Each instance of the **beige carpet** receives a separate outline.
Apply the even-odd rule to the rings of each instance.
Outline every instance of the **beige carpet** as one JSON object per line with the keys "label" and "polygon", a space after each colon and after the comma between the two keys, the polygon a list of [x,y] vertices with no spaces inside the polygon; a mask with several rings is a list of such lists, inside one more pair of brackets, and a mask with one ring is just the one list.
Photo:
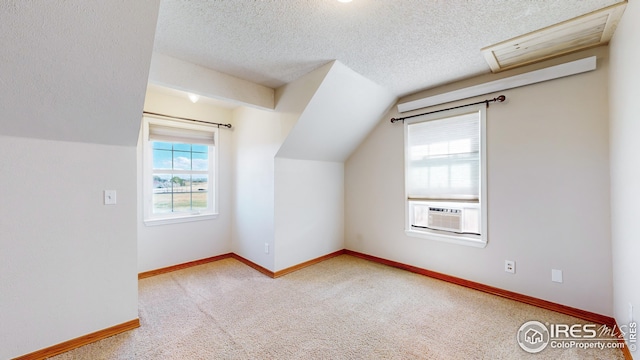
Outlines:
{"label": "beige carpet", "polygon": [[231,258],[142,280],[139,285],[139,305],[141,328],[100,341],[57,356],[56,360],[71,359],[624,359],[620,350],[546,349],[535,355],[524,352],[516,342],[517,329],[525,322],[531,320],[553,323],[585,323],[578,319],[345,255],[341,255],[274,280]]}

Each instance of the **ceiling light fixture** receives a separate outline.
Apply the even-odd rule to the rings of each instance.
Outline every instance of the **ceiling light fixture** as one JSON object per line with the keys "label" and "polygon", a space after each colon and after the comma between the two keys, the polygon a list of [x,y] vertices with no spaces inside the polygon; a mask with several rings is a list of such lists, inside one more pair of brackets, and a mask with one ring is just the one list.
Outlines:
{"label": "ceiling light fixture", "polygon": [[190,102],[195,103],[199,100],[200,96],[192,93],[188,93],[188,98],[192,101]]}
{"label": "ceiling light fixture", "polygon": [[339,2],[344,3],[348,3],[352,1],[353,0],[338,0]]}

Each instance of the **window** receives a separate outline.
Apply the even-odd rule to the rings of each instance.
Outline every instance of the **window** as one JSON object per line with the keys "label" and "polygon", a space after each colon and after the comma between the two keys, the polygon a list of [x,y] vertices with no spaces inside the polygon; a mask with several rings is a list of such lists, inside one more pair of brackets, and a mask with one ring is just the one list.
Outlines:
{"label": "window", "polygon": [[215,218],[216,213],[216,156],[215,145],[217,141],[217,129],[211,126],[145,117],[143,122],[144,203],[145,225],[153,225]]}
{"label": "window", "polygon": [[487,235],[485,136],[485,106],[473,108],[460,109],[405,120],[405,160],[407,221],[406,230],[407,235],[480,247],[486,246]]}

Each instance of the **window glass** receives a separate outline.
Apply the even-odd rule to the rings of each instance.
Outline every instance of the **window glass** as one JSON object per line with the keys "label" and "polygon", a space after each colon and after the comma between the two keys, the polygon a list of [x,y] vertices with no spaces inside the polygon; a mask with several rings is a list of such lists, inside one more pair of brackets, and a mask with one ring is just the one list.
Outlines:
{"label": "window glass", "polygon": [[407,210],[406,229],[408,235],[483,247],[486,243],[486,171],[484,148],[485,111],[483,107],[477,110],[454,110],[447,117],[446,112],[422,118],[418,117],[406,122],[405,142],[406,150],[406,165],[405,169]]}
{"label": "window glass", "polygon": [[[147,154],[144,161],[145,185],[145,223],[149,222],[170,220],[174,218],[184,222],[185,217],[194,217],[215,214],[215,171],[215,129],[208,126],[189,125],[163,120],[145,118],[145,130],[148,134],[145,140],[145,147]],[[188,142],[193,139],[193,143]]]}

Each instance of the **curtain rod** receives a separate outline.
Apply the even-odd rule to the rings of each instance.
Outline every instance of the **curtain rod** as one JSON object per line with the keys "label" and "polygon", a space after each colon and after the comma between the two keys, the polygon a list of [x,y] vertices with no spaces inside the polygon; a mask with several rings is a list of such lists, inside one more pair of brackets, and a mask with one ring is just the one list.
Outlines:
{"label": "curtain rod", "polygon": [[490,102],[502,102],[506,100],[506,96],[501,95],[496,98],[489,99],[473,103],[462,105],[444,109],[408,116],[399,118],[393,118],[389,121],[392,123],[399,121],[403,121],[410,118],[431,114],[450,110],[464,107],[476,105],[484,103],[488,108]]}
{"label": "curtain rod", "polygon": [[143,115],[144,114],[159,116],[174,119],[189,121],[208,124],[211,125],[216,125],[219,129],[222,125],[222,127],[231,128],[232,126],[231,124],[227,124],[211,122],[206,121],[187,118],[181,117],[172,116],[158,113],[143,111]]}

